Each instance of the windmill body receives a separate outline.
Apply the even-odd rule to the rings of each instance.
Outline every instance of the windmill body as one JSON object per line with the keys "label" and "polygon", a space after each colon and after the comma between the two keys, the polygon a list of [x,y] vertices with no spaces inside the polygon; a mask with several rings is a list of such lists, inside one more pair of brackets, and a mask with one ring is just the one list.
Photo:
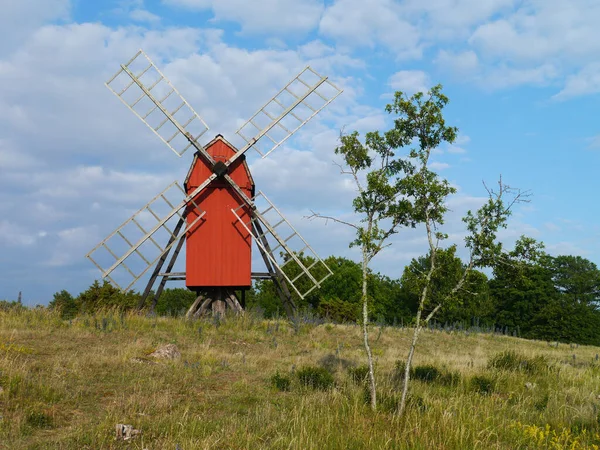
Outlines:
{"label": "windmill body", "polygon": [[[241,201],[236,192],[227,181],[218,178],[206,188],[194,197],[194,203],[206,214],[188,230],[186,237],[186,286],[190,289],[196,291],[204,288],[225,287],[237,290],[248,289],[251,285],[251,258],[252,236],[245,226],[250,227],[251,208],[246,204],[239,213],[244,225],[232,214],[231,210],[238,207]],[[196,154],[183,186],[189,195],[212,175],[212,168],[200,155]],[[240,158],[230,166],[228,173],[240,189],[251,199],[254,195],[254,183],[245,160]],[[225,163],[238,151],[220,135],[206,145],[206,150],[216,161]],[[190,208],[187,217],[188,225],[194,223],[198,215],[197,208]]]}
{"label": "windmill body", "polygon": [[[235,291],[245,292],[251,285],[253,279],[272,279],[288,315],[295,309],[292,293],[302,298],[319,286],[332,272],[272,202],[261,191],[257,192],[246,161],[246,151],[254,149],[264,158],[280,146],[339,95],[343,91],[308,66],[295,77],[240,127],[236,134],[245,144],[237,149],[219,134],[207,144],[200,143],[209,127],[141,49],[106,83],[107,87],[180,158],[190,148],[196,150],[183,188],[175,181],[124,222],[86,255],[102,272],[102,276],[126,292],[149,273],[149,278],[140,303],[140,309],[152,293],[154,306],[168,280],[185,280],[187,287],[197,293],[197,298],[187,314],[199,315],[212,307],[213,312],[224,312],[225,305],[240,312],[245,301],[239,302]],[[252,272],[251,267],[253,241],[265,264],[266,272]],[[186,272],[173,272],[174,265],[185,243],[186,247]]]}

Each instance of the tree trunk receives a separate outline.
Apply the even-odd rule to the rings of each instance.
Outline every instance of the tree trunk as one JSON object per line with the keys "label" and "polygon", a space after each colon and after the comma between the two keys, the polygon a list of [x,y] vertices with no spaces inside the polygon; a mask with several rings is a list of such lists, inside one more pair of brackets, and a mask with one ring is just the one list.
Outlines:
{"label": "tree trunk", "polygon": [[363,256],[362,271],[363,281],[362,285],[363,315],[363,332],[364,344],[368,359],[369,375],[370,398],[370,402],[372,410],[376,410],[377,403],[376,394],[376,387],[374,373],[372,353],[369,345],[368,328],[368,301],[367,290],[368,260],[366,252],[363,248]]}
{"label": "tree trunk", "polygon": [[[427,217],[426,226],[430,250],[430,267],[425,280],[425,284],[421,293],[416,319],[415,327],[405,367],[405,372],[404,376],[402,393],[399,407],[398,408],[398,415],[402,416],[405,410],[410,377],[410,371],[419,335],[422,328],[421,323],[421,318],[427,296],[433,273],[434,273],[437,253],[437,246],[434,246],[431,226],[428,215]],[[431,315],[427,318],[427,322],[430,319]],[[437,311],[437,307],[434,311]]]}
{"label": "tree trunk", "polygon": [[[422,296],[416,317],[416,322],[410,347],[405,367],[405,371],[404,376],[402,393],[399,407],[398,408],[398,415],[401,416],[403,415],[405,409],[410,377],[410,371],[412,364],[413,357],[415,352],[416,346],[421,328],[420,321],[424,302]],[[428,288],[426,286],[425,290]]]}

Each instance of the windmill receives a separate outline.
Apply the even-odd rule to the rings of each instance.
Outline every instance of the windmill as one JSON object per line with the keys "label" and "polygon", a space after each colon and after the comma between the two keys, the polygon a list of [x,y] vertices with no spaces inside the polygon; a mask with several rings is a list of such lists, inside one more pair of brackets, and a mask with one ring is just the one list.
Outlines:
{"label": "windmill", "polygon": [[[264,158],[281,145],[339,95],[342,91],[308,66],[297,75],[237,130],[236,134],[242,143],[238,149],[220,134],[206,144],[201,143],[209,127],[145,53],[141,50],[104,84],[179,157],[191,148],[195,152],[183,188],[176,180],[130,217],[86,255],[101,271],[102,277],[126,292],[150,271],[150,275],[139,308],[145,304],[156,282],[161,279],[152,299],[155,305],[168,280],[185,280],[187,288],[198,294],[187,315],[198,315],[210,310],[221,315],[227,307],[240,312],[245,305],[245,291],[251,287],[253,279],[272,279],[287,313],[291,314],[295,308],[292,291],[302,298],[318,287],[332,272],[273,203],[261,192],[256,190],[246,159],[246,152],[252,148]],[[251,272],[252,241],[256,245],[265,264],[266,272]],[[186,272],[171,271],[185,242],[186,248]],[[243,292],[240,300],[235,291]],[[283,270],[289,263],[292,270]]]}

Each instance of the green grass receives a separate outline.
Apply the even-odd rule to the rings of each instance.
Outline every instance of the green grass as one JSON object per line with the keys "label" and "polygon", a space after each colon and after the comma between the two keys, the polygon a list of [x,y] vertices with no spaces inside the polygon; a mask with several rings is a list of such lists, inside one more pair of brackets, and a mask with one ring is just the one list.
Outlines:
{"label": "green grass", "polygon": [[[140,449],[250,449],[472,449],[597,448],[600,443],[600,366],[593,360],[600,348],[559,346],[501,336],[423,331],[415,360],[417,378],[412,381],[406,417],[399,419],[395,414],[400,388],[395,365],[406,357],[411,330],[387,327],[373,347],[380,408],[373,414],[366,403],[361,329],[350,325],[301,325],[297,331],[285,322],[263,321],[249,314],[217,323],[210,319],[199,321],[107,313],[65,321],[44,310],[0,312],[0,449],[43,448],[80,449],[117,448]],[[175,343],[183,354],[180,360],[158,362],[147,356],[162,343]],[[114,436],[116,423],[131,424],[142,433],[131,442],[116,442]],[[315,380],[328,380],[323,389],[306,389]]]}

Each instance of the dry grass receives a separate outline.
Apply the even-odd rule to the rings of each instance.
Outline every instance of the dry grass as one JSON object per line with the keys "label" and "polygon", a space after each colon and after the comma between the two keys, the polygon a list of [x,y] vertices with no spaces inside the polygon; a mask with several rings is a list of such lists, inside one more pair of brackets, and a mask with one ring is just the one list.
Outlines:
{"label": "dry grass", "polygon": [[[459,382],[453,386],[415,381],[411,390],[411,405],[404,420],[393,415],[399,381],[393,377],[395,363],[406,356],[410,330],[385,328],[374,347],[381,408],[373,415],[366,404],[364,388],[352,381],[342,363],[364,364],[359,327],[303,324],[297,333],[286,322],[261,321],[250,314],[222,322],[124,316],[108,312],[67,322],[44,310],[0,313],[0,449],[41,448],[89,449],[108,448],[151,449],[243,448],[326,449],[404,448],[408,449],[533,448],[595,448],[599,444],[600,366],[594,359],[600,348],[559,346],[501,336],[424,331],[417,354],[416,365],[433,364],[441,370],[459,372]],[[319,364],[326,356],[333,364],[336,388],[316,392],[299,385],[292,372],[302,366]],[[529,358],[544,355],[548,364],[534,373],[487,368],[492,355],[512,349]],[[182,354],[180,361],[154,362],[147,355],[161,343],[176,343]],[[141,430],[141,435],[128,443],[114,441],[116,423],[128,423]],[[277,372],[292,379],[291,391],[279,392],[269,380]],[[490,393],[480,386],[490,381]]]}

